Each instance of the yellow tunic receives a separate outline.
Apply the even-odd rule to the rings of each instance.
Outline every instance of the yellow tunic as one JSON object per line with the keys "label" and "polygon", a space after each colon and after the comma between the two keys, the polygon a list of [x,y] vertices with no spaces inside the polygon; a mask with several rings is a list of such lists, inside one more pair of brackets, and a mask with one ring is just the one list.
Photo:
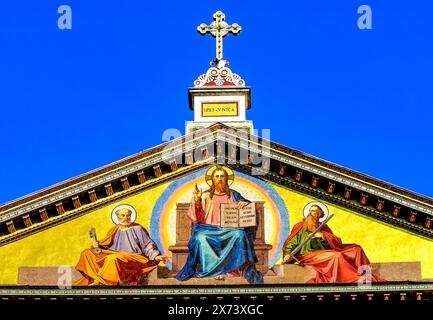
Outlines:
{"label": "yellow tunic", "polygon": [[[84,278],[74,283],[73,285],[105,285],[140,284],[144,277],[157,267],[157,262],[149,259],[143,255],[135,253],[120,252],[102,249],[102,252],[98,255],[92,247],[84,250],[81,254],[80,258],[75,268],[80,271]],[[105,238],[99,241],[100,246],[109,246],[113,241],[114,236],[119,229],[116,225],[107,234]]]}

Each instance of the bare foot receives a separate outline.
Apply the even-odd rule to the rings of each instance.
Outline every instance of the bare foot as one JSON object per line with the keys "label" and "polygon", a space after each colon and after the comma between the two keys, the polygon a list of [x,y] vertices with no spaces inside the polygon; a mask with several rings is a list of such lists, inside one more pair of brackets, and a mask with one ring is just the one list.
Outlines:
{"label": "bare foot", "polygon": [[99,282],[95,280],[96,281],[94,281],[87,286],[95,286],[100,285],[100,282]]}
{"label": "bare foot", "polygon": [[219,276],[215,276],[214,279],[217,280],[225,280],[225,276],[223,275],[217,275]]}

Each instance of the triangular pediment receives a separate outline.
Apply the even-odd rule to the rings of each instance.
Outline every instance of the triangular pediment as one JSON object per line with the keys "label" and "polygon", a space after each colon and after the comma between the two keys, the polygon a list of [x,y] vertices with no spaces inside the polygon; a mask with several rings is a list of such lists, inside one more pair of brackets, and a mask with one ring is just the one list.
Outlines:
{"label": "triangular pediment", "polygon": [[433,238],[432,222],[433,212],[433,200],[374,178],[287,147],[283,145],[235,130],[219,122],[207,128],[199,130],[191,134],[146,150],[121,160],[8,203],[0,206],[0,245],[4,245],[27,236],[76,218],[106,204],[130,195],[179,178],[216,162],[224,164],[241,172],[298,192],[351,210],[394,227],[429,238]]}

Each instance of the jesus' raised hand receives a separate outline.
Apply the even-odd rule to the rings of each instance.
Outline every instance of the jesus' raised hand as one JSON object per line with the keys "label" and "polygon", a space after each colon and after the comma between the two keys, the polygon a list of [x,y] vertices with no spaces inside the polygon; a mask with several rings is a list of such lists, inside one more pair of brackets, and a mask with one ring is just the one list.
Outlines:
{"label": "jesus' raised hand", "polygon": [[193,191],[194,200],[197,202],[201,199],[202,193],[201,189],[198,188],[197,184],[195,184],[195,187]]}

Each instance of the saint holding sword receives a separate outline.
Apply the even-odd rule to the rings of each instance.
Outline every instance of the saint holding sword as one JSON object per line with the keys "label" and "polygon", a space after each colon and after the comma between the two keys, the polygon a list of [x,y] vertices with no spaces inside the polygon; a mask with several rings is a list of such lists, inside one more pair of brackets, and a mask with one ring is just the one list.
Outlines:
{"label": "saint holding sword", "polygon": [[[322,202],[313,202],[306,205],[304,209],[304,219],[293,227],[292,231],[283,246],[283,263],[289,263],[294,261],[303,266],[310,266],[316,270],[316,276],[308,281],[310,283],[356,283],[362,275],[359,270],[361,266],[369,266],[370,262],[363,250],[362,247],[356,244],[343,244],[340,238],[334,235],[330,228],[325,224],[334,216],[329,214],[328,208]],[[371,282],[383,281],[383,280],[371,274]]]}

